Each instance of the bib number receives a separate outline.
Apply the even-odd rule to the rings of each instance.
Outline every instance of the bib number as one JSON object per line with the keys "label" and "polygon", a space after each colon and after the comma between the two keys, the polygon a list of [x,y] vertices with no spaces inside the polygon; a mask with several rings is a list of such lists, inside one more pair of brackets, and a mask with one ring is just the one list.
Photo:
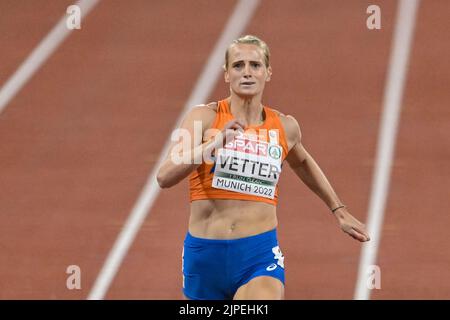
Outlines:
{"label": "bib number", "polygon": [[216,161],[212,186],[215,188],[273,199],[275,195],[275,190],[281,171],[282,148],[278,144],[268,143],[263,141],[251,140],[243,134],[217,151]]}

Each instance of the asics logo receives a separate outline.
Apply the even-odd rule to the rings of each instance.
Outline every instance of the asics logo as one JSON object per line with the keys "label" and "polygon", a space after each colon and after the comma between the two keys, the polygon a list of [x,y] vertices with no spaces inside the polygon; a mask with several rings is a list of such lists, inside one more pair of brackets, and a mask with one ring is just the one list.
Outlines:
{"label": "asics logo", "polygon": [[277,264],[273,263],[267,267],[266,270],[268,271],[272,271],[277,268]]}
{"label": "asics logo", "polygon": [[274,255],[274,259],[278,260],[277,261],[277,265],[278,265],[283,268],[284,268],[284,256],[279,247],[280,246],[276,246],[272,248],[272,251]]}

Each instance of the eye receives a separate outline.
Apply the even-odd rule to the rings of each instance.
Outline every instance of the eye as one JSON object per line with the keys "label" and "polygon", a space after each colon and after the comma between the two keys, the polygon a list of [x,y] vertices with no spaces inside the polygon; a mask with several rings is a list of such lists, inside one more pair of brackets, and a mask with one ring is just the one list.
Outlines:
{"label": "eye", "polygon": [[262,65],[258,62],[252,62],[251,65],[253,68],[258,68]]}
{"label": "eye", "polygon": [[243,63],[241,62],[239,62],[235,64],[234,63],[233,68],[238,69],[242,67]]}

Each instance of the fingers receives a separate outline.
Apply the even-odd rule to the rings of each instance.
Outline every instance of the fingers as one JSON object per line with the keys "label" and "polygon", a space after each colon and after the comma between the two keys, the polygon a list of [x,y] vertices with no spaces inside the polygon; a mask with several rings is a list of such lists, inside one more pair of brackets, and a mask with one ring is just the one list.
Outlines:
{"label": "fingers", "polygon": [[352,229],[348,231],[346,231],[347,234],[356,240],[363,242],[367,241],[367,238],[363,235]]}
{"label": "fingers", "polygon": [[237,136],[241,135],[245,130],[244,129],[245,125],[244,125],[243,121],[242,121],[236,119],[229,121],[224,127],[223,133],[224,133],[225,142],[227,143],[233,140]]}
{"label": "fingers", "polygon": [[358,226],[353,226],[353,229],[360,234],[365,237],[366,240],[363,241],[369,241],[370,239],[370,237],[368,233],[365,229],[365,227],[364,225],[360,223]]}
{"label": "fingers", "polygon": [[244,129],[235,128],[237,129],[226,129],[225,134],[225,143],[228,143],[234,140],[235,138],[236,137],[242,134],[243,130]]}
{"label": "fingers", "polygon": [[365,242],[370,240],[370,238],[366,232],[357,227],[347,225],[342,228],[345,233],[346,233],[353,238],[361,242]]}
{"label": "fingers", "polygon": [[244,125],[242,121],[234,119],[225,124],[223,130],[217,133],[213,138],[213,142],[205,149],[208,155],[216,152],[214,151],[221,148],[225,145],[229,143],[244,132]]}
{"label": "fingers", "polygon": [[353,228],[348,232],[347,232],[350,236],[357,240],[361,242],[365,242],[370,240],[369,236],[365,233],[359,232]]}
{"label": "fingers", "polygon": [[345,232],[355,239],[362,242],[370,241],[370,237],[366,229],[365,225],[358,220],[354,217],[349,214],[348,215],[348,216],[343,217],[343,218],[340,223],[341,223],[341,227],[343,230]]}
{"label": "fingers", "polygon": [[243,132],[245,127],[245,123],[243,121],[236,119],[234,119],[230,121],[224,126],[224,130],[231,129],[238,130]]}
{"label": "fingers", "polygon": [[244,130],[246,126],[246,125],[245,121],[241,120],[236,120],[235,125],[236,128],[241,130],[244,131]]}

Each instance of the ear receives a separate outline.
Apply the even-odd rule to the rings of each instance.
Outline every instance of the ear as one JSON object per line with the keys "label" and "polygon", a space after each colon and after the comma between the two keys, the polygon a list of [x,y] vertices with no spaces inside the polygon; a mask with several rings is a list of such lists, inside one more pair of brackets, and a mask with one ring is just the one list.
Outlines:
{"label": "ear", "polygon": [[270,65],[267,69],[267,73],[268,75],[266,79],[266,82],[269,82],[271,78],[272,74],[272,69]]}
{"label": "ear", "polygon": [[229,76],[228,72],[225,68],[224,66],[224,79],[226,83],[229,83],[230,82],[229,77]]}

